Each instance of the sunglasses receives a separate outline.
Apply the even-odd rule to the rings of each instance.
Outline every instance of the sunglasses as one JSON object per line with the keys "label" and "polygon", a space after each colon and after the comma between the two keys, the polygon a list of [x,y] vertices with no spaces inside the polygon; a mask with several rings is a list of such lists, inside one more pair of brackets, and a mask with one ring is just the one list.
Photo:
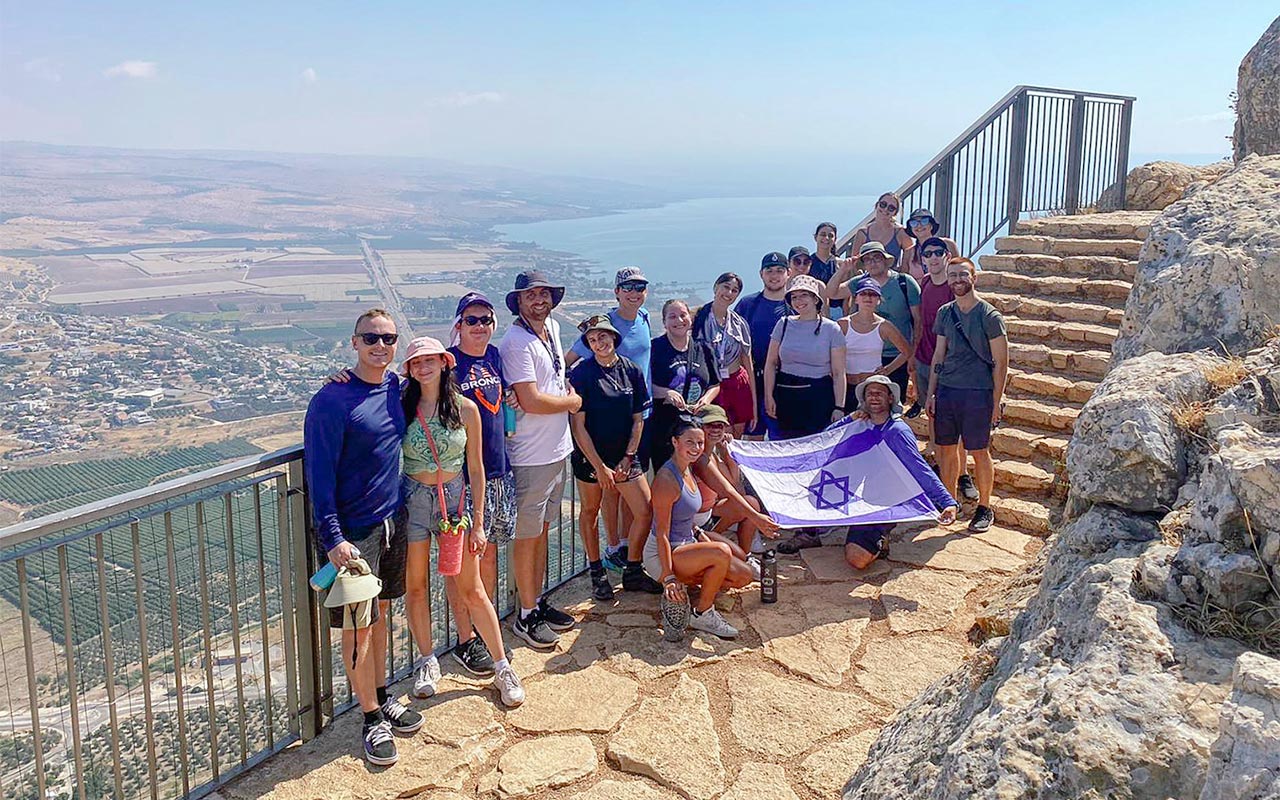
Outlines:
{"label": "sunglasses", "polygon": [[891,213],[895,213],[899,210],[897,206],[880,200],[877,204],[878,209]]}
{"label": "sunglasses", "polygon": [[931,226],[934,222],[931,218],[925,217],[919,217],[909,221],[910,227],[922,227]]}
{"label": "sunglasses", "polygon": [[644,291],[647,287],[647,282],[639,281],[627,281],[618,285],[617,288],[622,291],[629,292],[637,292]]}
{"label": "sunglasses", "polygon": [[362,342],[367,346],[372,346],[380,341],[385,345],[394,345],[398,340],[398,334],[394,333],[388,333],[380,334],[367,332],[358,335]]}
{"label": "sunglasses", "polygon": [[936,257],[944,255],[947,251],[943,249],[930,249],[922,251],[922,255],[927,258],[932,257]]}
{"label": "sunglasses", "polygon": [[603,314],[595,315],[583,321],[577,326],[579,331],[584,333],[597,324],[606,323],[610,323],[611,324],[608,316]]}
{"label": "sunglasses", "polygon": [[483,316],[467,315],[462,318],[462,322],[468,326],[490,326],[495,324],[495,318],[489,315]]}

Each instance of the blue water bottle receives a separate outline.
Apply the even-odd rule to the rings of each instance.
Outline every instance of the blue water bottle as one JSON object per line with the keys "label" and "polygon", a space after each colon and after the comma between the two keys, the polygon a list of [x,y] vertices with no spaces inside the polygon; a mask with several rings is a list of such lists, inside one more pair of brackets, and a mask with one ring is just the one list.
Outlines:
{"label": "blue water bottle", "polygon": [[337,573],[337,568],[331,561],[327,561],[310,579],[310,584],[314,591],[320,592],[328,590],[332,585],[336,579]]}
{"label": "blue water bottle", "polygon": [[515,435],[517,422],[517,416],[516,409],[508,403],[504,401],[503,406],[504,433],[506,437],[511,437]]}

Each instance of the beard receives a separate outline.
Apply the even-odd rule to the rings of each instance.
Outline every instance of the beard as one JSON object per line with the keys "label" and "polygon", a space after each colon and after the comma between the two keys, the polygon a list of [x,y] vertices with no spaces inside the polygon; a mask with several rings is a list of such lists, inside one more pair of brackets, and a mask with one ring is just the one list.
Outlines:
{"label": "beard", "polygon": [[954,295],[957,297],[965,296],[971,293],[973,289],[972,283],[961,283],[959,284],[951,284],[950,287]]}

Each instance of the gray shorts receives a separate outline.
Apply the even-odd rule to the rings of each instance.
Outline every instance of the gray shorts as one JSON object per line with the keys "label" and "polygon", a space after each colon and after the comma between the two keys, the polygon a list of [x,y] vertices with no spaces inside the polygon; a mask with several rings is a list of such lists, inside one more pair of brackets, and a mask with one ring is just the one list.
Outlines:
{"label": "gray shorts", "polygon": [[462,496],[463,514],[470,515],[472,511],[471,501],[463,478],[460,474],[444,484],[443,488],[447,507],[443,514],[439,506],[439,494],[435,485],[422,483],[408,476],[402,477],[402,491],[406,520],[407,539],[409,543],[427,541],[433,535],[439,532],[438,524],[441,519],[457,517],[459,500]]}
{"label": "gray shorts", "polygon": [[516,514],[514,538],[518,540],[536,538],[542,534],[544,525],[556,520],[559,516],[561,500],[566,480],[566,465],[563,459],[552,464],[528,466],[512,466],[516,491]]}
{"label": "gray shorts", "polygon": [[510,471],[503,476],[487,480],[485,484],[485,532],[487,540],[492,544],[503,545],[512,540],[516,523],[517,495],[514,474]]}
{"label": "gray shorts", "polygon": [[927,363],[923,363],[918,365],[915,371],[916,389],[918,400],[923,407],[928,390],[931,371],[931,364]]}

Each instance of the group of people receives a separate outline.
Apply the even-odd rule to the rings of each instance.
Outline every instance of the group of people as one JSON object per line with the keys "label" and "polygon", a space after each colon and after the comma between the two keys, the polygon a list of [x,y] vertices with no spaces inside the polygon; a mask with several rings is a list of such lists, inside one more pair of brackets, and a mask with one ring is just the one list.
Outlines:
{"label": "group of people", "polygon": [[[729,639],[739,633],[714,608],[717,593],[759,580],[764,540],[779,534],[727,448],[732,439],[788,439],[809,435],[859,415],[895,434],[892,444],[920,461],[919,482],[947,525],[956,519],[959,497],[978,500],[969,528],[983,531],[992,524],[989,436],[999,418],[1007,364],[1004,324],[997,311],[974,294],[975,269],[923,209],[900,226],[896,195],[879,198],[875,219],[855,234],[856,255],[836,257],[837,227],[824,221],[814,232],[816,248],[767,253],[760,266],[761,290],[742,297],[742,278],[729,272],[716,278],[712,300],[696,310],[676,298],[662,305],[662,334],[655,337],[646,308],[649,282],[640,267],[623,267],[615,275],[616,308],[584,319],[567,349],[554,313],[566,292],[537,269],[521,273],[503,300],[513,322],[495,346],[498,308],[481,293],[466,294],[457,305],[451,346],[426,335],[409,341],[399,373],[392,370],[399,343],[394,320],[380,308],[362,314],[351,337],[357,365],[335,376],[311,399],[304,427],[306,477],[314,514],[317,556],[344,573],[373,574],[382,585],[363,627],[341,608],[332,608],[331,626],[342,629],[342,660],[363,715],[364,756],[375,765],[397,760],[394,735],[414,732],[423,724],[422,714],[388,696],[385,673],[389,600],[402,596],[417,649],[412,696],[431,697],[441,676],[432,641],[427,574],[436,535],[449,603],[460,636],[448,655],[472,675],[491,676],[503,705],[519,706],[525,693],[505,651],[496,612],[497,548],[508,543],[519,606],[511,631],[534,649],[552,649],[577,620],[552,604],[544,591],[549,527],[558,517],[568,471],[580,497],[579,523],[595,599],[614,598],[610,569],[621,572],[621,590],[659,595],[667,635],[687,627]],[[846,537],[845,560],[863,569],[881,553],[890,525],[851,527]],[[897,416],[912,384],[916,401],[908,415],[927,409],[936,475],[925,466],[910,430]],[[821,544],[818,530],[802,530],[776,548],[785,554]],[[444,571],[445,536],[461,537],[461,564]],[[965,472],[966,451],[974,457],[976,486]]]}

